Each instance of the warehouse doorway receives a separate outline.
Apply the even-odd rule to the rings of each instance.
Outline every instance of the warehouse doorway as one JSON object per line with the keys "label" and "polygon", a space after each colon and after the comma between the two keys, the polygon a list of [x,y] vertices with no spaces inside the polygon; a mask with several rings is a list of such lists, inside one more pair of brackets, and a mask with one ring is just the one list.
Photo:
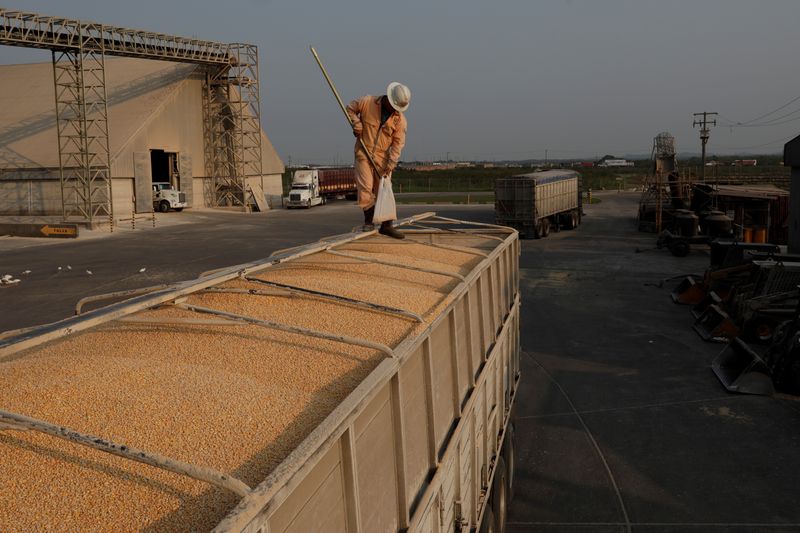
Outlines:
{"label": "warehouse doorway", "polygon": [[169,152],[159,149],[150,149],[151,175],[153,183],[169,183],[175,190],[181,190],[180,175],[178,165],[178,154],[174,152]]}
{"label": "warehouse doorway", "polygon": [[166,184],[186,195],[187,207],[193,207],[193,190],[192,159],[190,153],[168,152],[162,149],[152,149],[133,153],[134,167],[134,191],[135,212],[140,213],[152,212],[153,206],[153,188],[156,183]]}

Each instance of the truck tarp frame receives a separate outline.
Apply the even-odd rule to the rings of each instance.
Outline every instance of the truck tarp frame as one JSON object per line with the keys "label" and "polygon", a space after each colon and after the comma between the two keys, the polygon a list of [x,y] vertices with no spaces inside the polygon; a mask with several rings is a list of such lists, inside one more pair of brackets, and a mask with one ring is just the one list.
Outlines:
{"label": "truck tarp frame", "polygon": [[[387,261],[376,261],[366,257],[337,252],[332,249],[378,233],[370,232],[344,234],[259,261],[220,270],[207,276],[165,287],[157,286],[83,298],[75,309],[79,314],[84,303],[134,294],[138,296],[54,323],[21,330],[0,338],[0,361],[26,349],[112,321],[139,323],[150,319],[129,316],[167,303],[189,311],[217,316],[223,320],[173,319],[170,324],[237,324],[244,323],[351,344],[383,352],[388,356],[350,395],[346,401],[335,409],[259,486],[253,489],[240,480],[210,468],[190,464],[46,422],[0,409],[0,430],[34,430],[122,457],[195,478],[232,491],[245,498],[214,530],[223,531],[243,525],[262,509],[264,503],[280,495],[293,477],[302,475],[312,465],[311,456],[319,457],[320,450],[345,432],[355,416],[354,405],[363,405],[376,382],[385,382],[395,376],[402,359],[410,354],[452,310],[457,299],[503,250],[500,246],[482,260],[467,277],[454,273],[420,268]],[[248,279],[247,274],[260,271],[283,262],[319,252],[333,253],[360,260],[454,277],[461,282],[449,293],[455,296],[452,302],[422,334],[405,340],[394,350],[380,343],[262,320],[247,316],[183,303],[183,299],[190,294],[215,289],[215,285],[239,278]],[[464,233],[487,238],[486,233],[506,233],[505,241],[511,239],[516,232],[510,228],[437,217],[434,213],[424,213],[397,221],[397,226],[412,225],[422,220],[481,227],[480,231],[457,230]],[[340,429],[310,453],[308,444],[320,441],[321,427],[334,424]],[[497,330],[505,330],[517,311],[519,304],[519,295],[515,294],[512,307]],[[495,307],[494,283],[489,283],[491,306]],[[339,304],[352,305],[351,299],[343,299]],[[408,522],[408,504],[404,501],[405,515]],[[425,491],[431,491],[434,484],[430,484]]]}

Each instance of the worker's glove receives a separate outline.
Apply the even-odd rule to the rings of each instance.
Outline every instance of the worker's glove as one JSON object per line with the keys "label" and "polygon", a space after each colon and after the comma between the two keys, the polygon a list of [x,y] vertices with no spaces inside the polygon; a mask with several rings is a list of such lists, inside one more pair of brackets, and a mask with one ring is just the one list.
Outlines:
{"label": "worker's glove", "polygon": [[359,123],[352,126],[353,135],[358,139],[361,135],[363,130],[363,126]]}

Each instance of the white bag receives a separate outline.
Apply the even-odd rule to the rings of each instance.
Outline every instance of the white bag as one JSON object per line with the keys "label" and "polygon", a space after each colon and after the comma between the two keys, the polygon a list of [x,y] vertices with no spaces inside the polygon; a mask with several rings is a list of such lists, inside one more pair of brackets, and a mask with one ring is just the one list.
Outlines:
{"label": "white bag", "polygon": [[392,190],[391,179],[387,177],[382,177],[380,181],[378,190],[373,218],[373,223],[381,223],[385,221],[397,220],[395,199]]}

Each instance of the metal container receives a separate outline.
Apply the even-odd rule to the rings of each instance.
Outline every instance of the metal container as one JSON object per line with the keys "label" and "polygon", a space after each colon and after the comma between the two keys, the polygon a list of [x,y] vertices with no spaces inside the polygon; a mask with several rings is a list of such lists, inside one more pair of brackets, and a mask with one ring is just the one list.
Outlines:
{"label": "metal container", "polygon": [[703,232],[712,238],[727,237],[731,236],[732,232],[732,220],[724,213],[720,211],[710,211],[701,224],[705,226]]}
{"label": "metal container", "polygon": [[688,210],[680,209],[675,211],[673,218],[673,225],[674,233],[684,237],[693,237],[697,235],[697,232],[699,217],[690,211]]}

